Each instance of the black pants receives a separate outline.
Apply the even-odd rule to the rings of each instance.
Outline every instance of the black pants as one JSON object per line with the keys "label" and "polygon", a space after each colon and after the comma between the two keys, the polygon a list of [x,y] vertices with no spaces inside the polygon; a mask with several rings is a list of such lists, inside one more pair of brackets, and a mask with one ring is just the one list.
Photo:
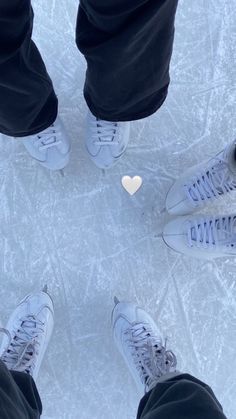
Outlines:
{"label": "black pants", "polygon": [[[189,375],[183,374],[158,384],[153,390],[145,395],[141,401],[138,410],[137,419],[226,419],[223,413],[222,408],[211,389],[206,385],[200,381]],[[42,412],[42,407],[39,395],[33,380],[28,374],[8,371],[4,364],[0,360],[0,415],[1,419],[39,419]]]}
{"label": "black pants", "polygon": [[[166,98],[169,82],[169,65],[172,51],[174,32],[174,20],[178,0],[80,0],[76,32],[76,44],[85,57],[88,65],[84,90],[85,98],[90,109],[97,117],[112,121],[123,121],[139,119],[148,116],[156,111],[162,104]],[[0,132],[7,135],[19,137],[34,134],[48,127],[56,119],[58,104],[52,83],[38,50],[31,38],[33,22],[33,13],[30,0],[0,0]]]}

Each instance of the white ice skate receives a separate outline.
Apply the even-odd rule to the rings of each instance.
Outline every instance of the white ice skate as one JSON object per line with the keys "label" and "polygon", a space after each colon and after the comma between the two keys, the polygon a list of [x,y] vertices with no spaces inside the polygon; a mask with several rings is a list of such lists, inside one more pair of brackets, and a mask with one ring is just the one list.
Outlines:
{"label": "white ice skate", "polygon": [[103,120],[97,118],[88,110],[87,124],[86,143],[86,147],[91,159],[99,168],[106,169],[110,168],[112,166],[121,158],[125,151],[128,144],[130,133],[130,122],[111,122]]}
{"label": "white ice skate", "polygon": [[37,293],[31,294],[25,297],[12,314],[5,329],[0,329],[4,334],[2,344],[0,350],[0,359],[4,362],[8,369],[16,371],[28,373],[36,380],[38,375],[39,369],[49,342],[52,333],[54,313],[52,300],[46,292],[42,291]]}
{"label": "white ice skate", "polygon": [[236,170],[235,147],[235,142],[233,142],[213,158],[189,169],[175,182],[168,193],[166,200],[166,208],[169,213],[175,215],[182,215],[189,214],[203,206],[207,203],[225,195],[230,192],[236,190]]}
{"label": "white ice skate", "polygon": [[171,221],[164,227],[163,238],[166,244],[175,251],[191,256],[204,259],[211,259],[226,256],[236,256],[236,215],[226,216],[217,216],[213,217],[209,216],[190,216],[192,215],[179,217]]}
{"label": "white ice skate", "polygon": [[23,143],[29,154],[43,166],[51,170],[60,170],[64,168],[69,162],[70,149],[70,141],[67,134],[63,123],[59,116],[51,126],[37,134],[29,136],[22,137]]}
{"label": "white ice skate", "polygon": [[118,348],[131,372],[136,383],[141,392],[147,392],[155,386],[160,378],[170,372],[175,372],[177,363],[175,355],[171,351],[167,351],[162,339],[161,335],[153,319],[142,309],[134,304],[125,302],[120,302],[115,298],[115,306],[112,315],[112,321],[113,335]]}

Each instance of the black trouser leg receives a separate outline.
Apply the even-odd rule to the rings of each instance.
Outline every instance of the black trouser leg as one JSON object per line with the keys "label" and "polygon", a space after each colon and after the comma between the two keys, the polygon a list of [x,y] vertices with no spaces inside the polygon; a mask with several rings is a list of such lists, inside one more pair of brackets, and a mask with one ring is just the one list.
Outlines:
{"label": "black trouser leg", "polygon": [[77,46],[84,55],[88,64],[84,92],[85,98],[92,113],[99,118],[114,121],[124,121],[144,118],[155,112],[162,104],[166,98],[169,82],[169,67],[172,51],[174,35],[174,21],[178,0],[81,0],[78,14],[76,36]]}
{"label": "black trouser leg", "polygon": [[54,92],[51,80],[47,72],[39,52],[31,38],[33,22],[33,13],[30,0],[1,0],[0,3],[0,132],[4,134],[17,137],[34,134],[50,126],[56,118],[57,114],[57,99]]}
{"label": "black trouser leg", "polygon": [[219,419],[226,419],[221,406],[210,387],[193,377],[187,374],[181,374],[166,381],[158,383],[156,387],[150,392],[145,395],[141,401],[136,419]]}
{"label": "black trouser leg", "polygon": [[39,419],[42,412],[42,404],[34,381],[30,375],[23,373],[8,370],[3,362],[0,360],[0,415],[1,419]]}

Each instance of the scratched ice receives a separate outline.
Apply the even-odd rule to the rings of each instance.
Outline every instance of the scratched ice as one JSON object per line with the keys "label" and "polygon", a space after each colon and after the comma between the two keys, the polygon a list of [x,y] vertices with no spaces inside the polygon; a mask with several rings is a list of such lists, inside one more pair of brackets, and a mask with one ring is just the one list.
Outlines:
{"label": "scratched ice", "polygon": [[[235,390],[236,375],[235,360],[236,336],[236,260],[227,258],[212,262],[200,261],[181,256],[167,249],[158,235],[167,217],[159,214],[164,205],[165,196],[173,181],[184,169],[219,150],[235,137],[236,117],[235,107],[236,55],[236,2],[231,0],[180,0],[177,16],[175,45],[171,69],[172,80],[167,101],[160,111],[150,118],[133,123],[131,140],[125,157],[115,168],[104,174],[89,161],[84,146],[84,122],[86,108],[82,93],[85,68],[85,61],[76,48],[74,41],[77,0],[55,0],[51,2],[33,1],[35,13],[34,38],[44,58],[60,101],[60,112],[73,142],[72,158],[64,176],[49,172],[30,159],[20,142],[5,138],[0,141],[0,171],[1,193],[0,219],[1,279],[1,319],[4,323],[17,302],[28,292],[39,289],[47,282],[54,299],[56,316],[55,331],[41,371],[38,384],[44,407],[43,419],[127,419],[134,418],[139,400],[134,383],[113,343],[110,328],[110,315],[114,295],[136,301],[153,315],[177,355],[180,370],[190,372],[208,383],[212,387],[230,418],[236,417]],[[143,179],[142,189],[131,198],[121,187],[120,179],[124,175],[140,175]],[[207,211],[226,213],[236,211],[234,196]]]}

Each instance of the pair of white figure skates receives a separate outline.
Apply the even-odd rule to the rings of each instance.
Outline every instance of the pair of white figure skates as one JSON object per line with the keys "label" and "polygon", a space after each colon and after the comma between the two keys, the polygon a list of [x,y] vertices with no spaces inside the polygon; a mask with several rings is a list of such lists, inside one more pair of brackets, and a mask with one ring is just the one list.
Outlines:
{"label": "pair of white figure skates", "polygon": [[[86,147],[91,160],[100,168],[105,169],[109,168],[115,164],[124,153],[128,143],[129,138],[130,126],[130,122],[113,122],[101,120],[97,118],[88,110],[87,123]],[[45,167],[52,170],[58,170],[62,169],[68,164],[70,155],[70,141],[61,118],[58,116],[54,123],[48,128],[37,134],[21,138],[25,147],[32,157]]]}
{"label": "pair of white figure skates", "polygon": [[[114,339],[135,380],[140,391],[144,393],[152,389],[163,376],[166,380],[170,373],[175,373],[177,361],[173,352],[166,349],[166,345],[164,344],[160,333],[153,319],[142,309],[132,303],[120,302],[115,296],[115,306],[112,313],[112,326]],[[54,321],[54,314],[53,303],[46,290],[26,296],[12,314],[5,329],[0,329],[4,334],[4,338],[0,350],[0,359],[4,362],[8,369],[29,374],[36,380],[38,375],[39,370],[52,333]]]}
{"label": "pair of white figure skates", "polygon": [[[185,172],[174,184],[167,195],[166,204],[167,211],[171,214],[181,216],[170,222],[164,227],[163,238],[167,245],[178,252],[193,256],[207,259],[224,256],[236,255],[236,215],[218,216],[189,216],[194,210],[201,209],[204,205],[217,199],[236,189],[236,170],[235,143],[233,142],[213,158],[194,167]],[[130,122],[111,122],[98,119],[89,110],[87,121],[86,145],[90,158],[98,167],[106,169],[114,165],[124,153],[129,140]],[[64,168],[69,161],[70,143],[61,119],[57,117],[56,121],[47,129],[38,134],[23,138],[23,143],[30,154],[44,166],[52,170],[58,170]]]}
{"label": "pair of white figure skates", "polygon": [[167,195],[166,204],[166,209],[170,214],[180,216],[169,222],[164,228],[163,238],[167,245],[178,252],[196,257],[208,259],[225,256],[236,256],[236,214],[221,216],[200,216],[186,215],[202,208],[209,202],[213,202],[218,199],[223,197],[236,189],[236,147],[234,141],[214,157],[209,160],[191,168],[184,173],[174,184]]}

